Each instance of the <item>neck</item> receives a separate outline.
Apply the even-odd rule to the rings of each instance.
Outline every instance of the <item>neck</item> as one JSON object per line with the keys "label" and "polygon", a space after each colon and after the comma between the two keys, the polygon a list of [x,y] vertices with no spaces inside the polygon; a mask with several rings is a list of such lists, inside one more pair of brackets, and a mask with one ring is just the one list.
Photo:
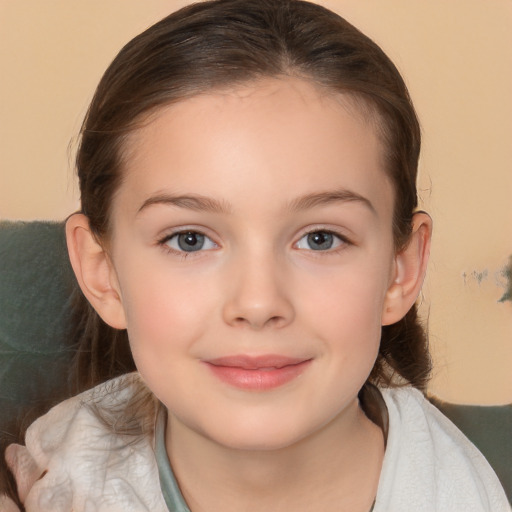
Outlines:
{"label": "neck", "polygon": [[184,497],[192,512],[211,510],[235,511],[270,510],[276,511],[345,510],[368,512],[375,497],[384,453],[384,442],[382,431],[365,416],[356,402],[318,431],[294,444],[280,449],[251,451],[235,449],[221,445],[185,427],[179,420],[170,415],[167,430],[167,449],[174,472]]}

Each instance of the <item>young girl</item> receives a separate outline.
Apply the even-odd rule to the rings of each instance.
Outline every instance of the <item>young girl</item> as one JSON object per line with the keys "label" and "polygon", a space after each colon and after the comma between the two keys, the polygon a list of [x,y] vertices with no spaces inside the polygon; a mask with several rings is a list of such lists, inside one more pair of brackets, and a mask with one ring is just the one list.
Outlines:
{"label": "young girl", "polygon": [[426,271],[432,220],[417,208],[415,184],[420,143],[420,129],[405,86],[395,67],[375,44],[340,17],[317,5],[295,0],[216,0],[189,6],[169,16],[130,42],[119,54],[102,78],[84,123],[77,161],[83,209],[69,218],[66,227],[70,257],[80,288],[91,305],[76,324],[82,343],[77,360],[78,380],[87,391],[58,405],[28,428],[25,446],[11,445],[5,455],[16,481],[17,495],[3,498],[0,510],[55,511],[353,511],[500,511],[510,509],[496,475],[475,447],[423,397],[430,367],[426,338],[417,318],[415,303]]}

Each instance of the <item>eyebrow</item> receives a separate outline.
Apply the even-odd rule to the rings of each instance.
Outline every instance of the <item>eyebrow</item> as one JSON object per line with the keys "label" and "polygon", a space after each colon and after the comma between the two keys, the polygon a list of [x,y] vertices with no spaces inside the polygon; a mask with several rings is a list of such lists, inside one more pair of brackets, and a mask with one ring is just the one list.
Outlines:
{"label": "eyebrow", "polygon": [[290,210],[297,211],[309,209],[314,207],[327,205],[332,203],[343,202],[355,202],[360,203],[370,210],[374,215],[378,215],[375,208],[369,199],[355,192],[345,189],[340,189],[338,190],[321,192],[304,195],[292,201],[289,206]]}
{"label": "eyebrow", "polygon": [[[209,213],[226,214],[232,212],[229,203],[204,196],[198,195],[185,195],[179,196],[165,193],[152,196],[145,200],[137,212],[138,214],[145,209],[153,205],[167,205]],[[314,193],[305,195],[295,199],[288,204],[288,209],[295,212],[339,202],[356,202],[360,203],[369,209],[375,216],[377,213],[372,203],[362,195],[346,189],[339,189],[339,190]]]}
{"label": "eyebrow", "polygon": [[208,197],[197,195],[188,195],[178,196],[170,194],[157,194],[145,200],[137,212],[138,214],[145,209],[153,205],[163,205],[176,206],[182,208],[189,209],[197,211],[222,214],[229,213],[230,209],[229,205],[225,202],[216,200]]}

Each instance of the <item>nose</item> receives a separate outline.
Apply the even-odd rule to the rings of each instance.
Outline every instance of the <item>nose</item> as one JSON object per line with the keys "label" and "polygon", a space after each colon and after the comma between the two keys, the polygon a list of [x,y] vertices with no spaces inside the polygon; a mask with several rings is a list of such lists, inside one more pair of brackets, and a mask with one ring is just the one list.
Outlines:
{"label": "nose", "polygon": [[289,293],[289,286],[284,269],[280,267],[272,256],[264,257],[253,256],[242,258],[234,265],[229,274],[228,292],[224,302],[223,313],[224,321],[232,326],[249,328],[253,330],[261,330],[265,328],[283,328],[294,320],[295,312]]}

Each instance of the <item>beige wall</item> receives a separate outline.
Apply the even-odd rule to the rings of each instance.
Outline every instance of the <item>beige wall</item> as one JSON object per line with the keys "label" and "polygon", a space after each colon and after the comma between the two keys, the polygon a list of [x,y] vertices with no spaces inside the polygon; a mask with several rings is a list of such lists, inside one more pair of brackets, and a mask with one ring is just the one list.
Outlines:
{"label": "beige wall", "polygon": [[[382,45],[404,74],[423,124],[424,138],[420,187],[424,206],[435,218],[434,250],[423,302],[423,313],[430,311],[430,334],[436,369],[431,390],[447,400],[472,403],[497,403],[512,401],[512,302],[499,302],[507,287],[506,266],[512,253],[512,3],[508,0],[325,0],[324,4],[338,11]],[[67,147],[77,132],[86,107],[101,73],[122,45],[143,28],[188,1],[156,0],[0,0],[0,218],[35,219],[60,219],[77,207],[77,192]]]}

